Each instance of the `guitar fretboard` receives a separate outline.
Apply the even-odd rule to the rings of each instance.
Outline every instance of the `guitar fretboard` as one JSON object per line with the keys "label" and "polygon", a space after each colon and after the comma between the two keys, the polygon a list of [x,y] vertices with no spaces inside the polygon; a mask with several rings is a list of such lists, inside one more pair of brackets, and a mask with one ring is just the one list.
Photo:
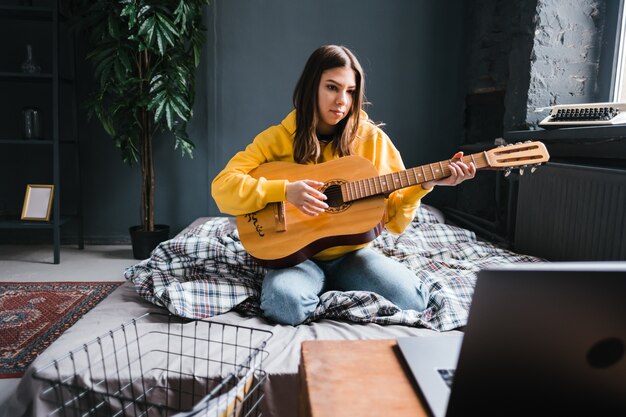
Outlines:
{"label": "guitar fretboard", "polygon": [[[420,184],[428,181],[441,179],[450,176],[451,172],[448,165],[454,160],[446,160],[384,175],[345,183],[341,186],[343,201],[353,201],[381,194],[387,195],[396,190]],[[462,157],[462,160],[467,164],[473,162],[478,170],[490,166],[483,152]]]}

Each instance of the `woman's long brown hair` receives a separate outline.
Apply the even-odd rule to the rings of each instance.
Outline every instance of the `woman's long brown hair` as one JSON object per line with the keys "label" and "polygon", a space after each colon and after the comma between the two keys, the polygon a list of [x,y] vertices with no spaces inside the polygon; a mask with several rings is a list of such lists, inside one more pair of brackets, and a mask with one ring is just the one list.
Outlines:
{"label": "woman's long brown hair", "polygon": [[296,129],[294,141],[294,158],[297,163],[315,162],[319,158],[321,151],[316,131],[319,120],[318,107],[318,89],[322,73],[327,70],[339,67],[349,67],[355,72],[356,85],[353,95],[352,105],[347,116],[337,124],[338,129],[331,143],[334,152],[340,156],[350,155],[352,143],[355,139],[359,124],[360,114],[364,99],[364,79],[362,67],[353,53],[347,47],[332,45],[325,45],[314,51],[309,58],[295,88],[293,96],[293,103],[296,110]]}

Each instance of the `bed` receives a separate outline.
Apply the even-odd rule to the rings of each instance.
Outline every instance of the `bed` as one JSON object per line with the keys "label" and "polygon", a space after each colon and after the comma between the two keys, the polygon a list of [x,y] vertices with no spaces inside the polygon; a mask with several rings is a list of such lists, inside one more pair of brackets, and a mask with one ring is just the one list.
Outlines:
{"label": "bed", "polygon": [[296,416],[298,407],[297,379],[301,342],[307,340],[370,339],[392,339],[402,336],[427,336],[443,332],[459,332],[466,323],[477,271],[487,266],[506,263],[541,262],[538,258],[514,253],[478,239],[472,232],[445,223],[439,211],[423,204],[410,226],[400,237],[384,232],[372,244],[373,248],[402,262],[415,272],[416,278],[422,280],[429,290],[429,304],[424,312],[403,311],[383,298],[371,293],[330,291],[322,294],[320,304],[311,320],[297,327],[271,324],[261,316],[258,301],[259,292],[264,270],[249,257],[241,245],[231,218],[200,218],[174,238],[158,246],[150,257],[125,271],[127,281],[67,331],[33,362],[3,411],[5,416],[44,416],[51,412],[53,405],[41,399],[43,383],[31,375],[71,350],[147,312],[164,312],[186,319],[207,319],[222,323],[270,331],[273,335],[265,347],[266,355],[264,366],[268,378],[264,381],[263,415],[278,417]]}

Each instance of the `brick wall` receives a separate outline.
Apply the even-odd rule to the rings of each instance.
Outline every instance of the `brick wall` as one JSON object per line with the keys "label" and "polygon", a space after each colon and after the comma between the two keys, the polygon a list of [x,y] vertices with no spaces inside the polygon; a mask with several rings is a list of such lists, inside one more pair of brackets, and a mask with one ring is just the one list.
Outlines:
{"label": "brick wall", "polygon": [[558,104],[569,104],[599,101],[598,78],[602,39],[604,28],[606,5],[606,0],[538,0],[535,21],[534,41],[530,58],[529,84],[527,106],[527,121],[531,126],[536,124],[548,114],[548,110],[540,111],[535,110]]}
{"label": "brick wall", "polygon": [[[502,137],[505,131],[533,128],[546,116],[549,110],[535,111],[556,104],[581,103],[601,100],[598,84],[608,4],[617,0],[483,0],[471,3],[467,10],[466,65],[464,143],[471,152],[474,143],[491,147],[495,138]],[[456,187],[456,211],[475,216],[466,226],[473,229],[477,224],[489,233],[482,234],[493,240],[494,236],[502,236],[507,240],[511,239],[514,210],[507,201],[509,188],[514,187],[516,183],[499,179],[495,172],[483,172],[474,180]]]}
{"label": "brick wall", "polygon": [[[492,139],[495,133],[493,123],[498,123],[498,131],[523,129],[534,126],[546,115],[548,111],[536,112],[537,109],[559,104],[599,101],[598,79],[600,58],[606,18],[607,2],[615,0],[526,0],[513,2],[505,0],[484,0],[480,2],[473,2],[468,12],[466,87],[468,110],[466,121],[466,142],[471,143]],[[491,101],[495,111],[502,114],[502,121],[474,120],[472,116],[485,110],[485,101]],[[474,102],[477,107],[472,109]]]}

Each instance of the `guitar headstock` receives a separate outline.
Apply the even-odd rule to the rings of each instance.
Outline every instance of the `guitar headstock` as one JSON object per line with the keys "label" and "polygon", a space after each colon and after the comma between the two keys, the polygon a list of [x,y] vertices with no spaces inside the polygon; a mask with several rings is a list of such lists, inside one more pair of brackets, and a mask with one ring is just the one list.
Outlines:
{"label": "guitar headstock", "polygon": [[545,163],[549,160],[549,154],[545,146],[542,142],[534,141],[530,142],[511,144],[498,147],[484,152],[489,168],[496,169],[506,169],[517,168]]}

